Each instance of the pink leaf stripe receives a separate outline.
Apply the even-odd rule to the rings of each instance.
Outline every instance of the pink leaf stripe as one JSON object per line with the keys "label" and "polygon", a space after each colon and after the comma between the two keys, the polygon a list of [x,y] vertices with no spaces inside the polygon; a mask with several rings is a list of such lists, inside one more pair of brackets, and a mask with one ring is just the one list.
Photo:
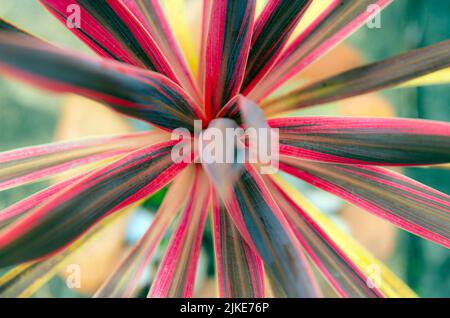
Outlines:
{"label": "pink leaf stripe", "polygon": [[171,159],[171,149],[176,142],[170,141],[140,149],[107,166],[93,171],[86,176],[34,209],[18,220],[0,231],[0,252],[2,256],[0,260],[0,266],[5,266],[44,257],[61,249],[83,233],[100,219],[151,194],[171,181],[186,165],[185,163],[174,164]]}
{"label": "pink leaf stripe", "polygon": [[248,59],[244,81],[241,92],[245,95],[268,73],[281,53],[295,27],[313,0],[298,0],[294,1],[276,0],[269,0],[263,11],[255,23],[252,40],[252,44]]}
{"label": "pink leaf stripe", "polygon": [[248,245],[242,238],[219,198],[214,195],[213,200],[213,228],[216,264],[219,286],[219,296],[227,298],[247,298],[264,297],[264,277],[262,261],[260,257],[250,249]]}
{"label": "pink leaf stripe", "polygon": [[384,297],[377,288],[370,288],[367,283],[368,278],[351,260],[342,249],[337,246],[329,235],[321,229],[319,225],[278,186],[274,181],[269,181],[271,191],[274,197],[290,224],[297,238],[308,255],[317,267],[331,284],[340,296],[353,298],[358,297]]}
{"label": "pink leaf stripe", "polygon": [[84,165],[107,158],[133,151],[155,140],[164,140],[163,134],[155,133],[137,133],[128,135],[83,139],[75,141],[63,142],[8,151],[0,153],[0,190],[11,188],[56,174],[78,166]]}
{"label": "pink leaf stripe", "polygon": [[376,167],[358,165],[354,166],[334,165],[302,161],[286,157],[282,157],[280,169],[304,180],[319,188],[336,195],[381,217],[406,230],[444,246],[450,247],[450,196],[428,187],[392,171]]}
{"label": "pink leaf stripe", "polygon": [[122,262],[119,265],[113,273],[105,282],[101,288],[96,292],[95,297],[103,298],[108,297],[114,298],[133,297],[141,278],[153,255],[156,248],[166,232],[169,225],[175,218],[189,194],[189,190],[192,185],[193,173],[193,169],[187,168],[174,180],[162,202],[151,225],[144,235]]}
{"label": "pink leaf stripe", "polygon": [[202,118],[202,113],[198,106],[186,95],[180,87],[162,75],[133,67],[113,61],[76,55],[40,42],[13,36],[0,35],[0,59],[1,71],[8,73],[32,83],[39,87],[60,92],[70,92],[82,95],[104,103],[123,114],[147,121],[164,129],[174,129],[180,127],[193,128],[193,118]]}
{"label": "pink leaf stripe", "polygon": [[268,114],[278,112],[286,111],[326,103],[375,91],[394,86],[407,81],[450,66],[450,41],[444,41],[439,43],[412,51],[374,63],[353,69],[298,89],[276,98],[265,102],[262,106]]}
{"label": "pink leaf stripe", "polygon": [[145,41],[153,41],[156,43],[177,77],[173,78],[168,75],[171,79],[180,84],[196,101],[201,102],[201,97],[197,85],[192,76],[191,72],[166,19],[164,13],[158,0],[110,0],[108,4],[120,14],[124,14],[130,17],[126,20],[127,24],[133,31],[137,38],[143,37],[144,42],[142,47],[146,46]]}
{"label": "pink leaf stripe", "polygon": [[148,297],[181,297],[185,298],[192,297],[194,289],[195,276],[204,228],[209,206],[210,192],[208,179],[201,169],[197,166],[195,171],[194,184],[188,201],[184,210],[180,216],[177,227],[170,242],[165,255],[149,292]]}
{"label": "pink leaf stripe", "polygon": [[358,1],[348,0],[335,0],[330,5],[322,14],[318,16],[304,32],[298,36],[296,40],[284,51],[270,72],[252,91],[248,93],[248,97],[256,102],[260,101],[293,76],[306,68],[358,29],[370,18],[373,12],[368,10],[369,5],[377,5],[382,9],[386,7],[392,0],[362,0]]}
{"label": "pink leaf stripe", "polygon": [[205,110],[208,118],[214,117],[223,106],[233,97],[238,94],[244,77],[248,54],[250,48],[255,6],[255,0],[242,1],[238,0],[212,0],[210,15],[209,31],[207,39],[205,56],[206,60],[205,79],[205,93],[204,97],[205,103]]}
{"label": "pink leaf stripe", "polygon": [[280,154],[309,160],[347,164],[394,165],[424,165],[450,162],[450,124],[425,120],[403,119],[395,119],[328,117],[293,117],[268,120],[270,126],[279,129],[280,145]]}
{"label": "pink leaf stripe", "polygon": [[306,259],[299,244],[277,204],[273,199],[263,180],[250,165],[246,165],[246,169],[232,188],[221,193],[222,200],[241,235],[253,251],[257,252],[263,261],[270,276],[282,287],[285,294],[289,297],[310,297],[317,296],[319,292]]}

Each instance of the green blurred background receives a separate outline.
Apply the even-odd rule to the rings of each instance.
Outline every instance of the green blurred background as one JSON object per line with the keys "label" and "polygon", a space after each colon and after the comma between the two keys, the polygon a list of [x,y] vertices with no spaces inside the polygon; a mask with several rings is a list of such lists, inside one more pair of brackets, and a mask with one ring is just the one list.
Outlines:
{"label": "green blurred background", "polygon": [[[450,0],[395,0],[393,4],[381,14],[381,29],[371,29],[364,27],[350,38],[347,42],[362,52],[367,61],[373,61],[450,38]],[[59,117],[61,96],[50,94],[37,90],[18,82],[0,78],[0,151],[52,141]],[[401,277],[422,297],[450,297],[450,252],[446,249],[400,230],[395,241],[394,251],[386,262]],[[56,44],[71,48],[91,54],[87,48],[70,34],[64,27],[39,6],[36,0],[0,0],[0,16],[5,17],[20,26]],[[450,121],[450,89],[445,85],[422,88],[413,88],[381,92],[393,104],[398,115],[404,117],[423,118]],[[450,193],[450,170],[423,169],[412,168],[405,170],[409,176],[446,193]],[[0,209],[43,187],[43,184],[35,184],[0,193]],[[46,296],[77,296],[76,292],[67,289],[57,278],[39,295]],[[211,241],[207,236],[204,246],[207,271],[211,275]],[[147,203],[147,210],[153,210],[161,199],[161,194]],[[335,199],[329,196],[321,196],[322,204],[333,206]]]}
{"label": "green blurred background", "polygon": [[[382,29],[370,29],[364,28],[349,40],[360,48],[370,60],[376,60],[386,56],[396,54],[442,41],[450,38],[450,1],[444,0],[397,0],[382,13]],[[405,280],[419,295],[427,297],[450,297],[450,251],[406,232],[402,232],[398,239],[398,253],[395,257],[401,259],[402,275]],[[397,114],[402,117],[422,118],[435,120],[450,121],[450,90],[448,85],[387,91],[383,92],[392,102],[396,107]],[[446,193],[450,193],[450,171],[442,169],[428,169],[412,168],[406,170],[406,174],[419,181]]]}

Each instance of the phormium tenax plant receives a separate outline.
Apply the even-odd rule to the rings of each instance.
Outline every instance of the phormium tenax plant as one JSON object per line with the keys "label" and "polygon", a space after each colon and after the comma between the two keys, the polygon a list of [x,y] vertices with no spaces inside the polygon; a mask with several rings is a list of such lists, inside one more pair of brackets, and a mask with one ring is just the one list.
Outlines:
{"label": "phormium tenax plant", "polygon": [[[89,138],[0,152],[0,191],[53,176],[75,167],[88,166],[80,175],[57,183],[0,211],[0,267],[13,268],[0,279],[0,296],[11,297],[30,295],[45,283],[59,265],[85,242],[113,223],[125,208],[135,205],[165,186],[169,189],[148,230],[96,293],[96,297],[128,297],[136,295],[142,275],[169,227],[174,228],[147,297],[192,297],[202,237],[206,226],[211,226],[213,231],[218,294],[222,297],[318,297],[322,295],[317,279],[320,274],[341,297],[415,297],[413,293],[403,282],[311,205],[282,175],[289,174],[343,199],[412,233],[446,247],[450,247],[450,197],[387,168],[394,166],[429,166],[450,162],[450,124],[427,120],[341,117],[285,117],[281,114],[403,84],[417,78],[416,85],[427,75],[450,67],[450,41],[445,41],[360,67],[314,83],[285,87],[288,80],[305,69],[367,22],[370,17],[369,5],[382,9],[390,4],[390,0],[267,0],[202,0],[203,11],[195,13],[202,21],[199,50],[186,55],[168,22],[160,2],[155,0],[39,0],[45,7],[99,56],[94,58],[54,46],[4,20],[0,20],[0,70],[3,75],[17,78],[46,90],[78,94],[102,103],[122,114],[150,123],[153,130],[123,135]],[[263,162],[251,159],[249,128],[266,130],[256,144],[275,149],[276,155]],[[244,131],[218,142],[209,137],[207,146],[198,141],[214,128],[215,132]],[[213,157],[220,149],[226,158],[241,160],[202,160],[206,151]],[[375,264],[381,269],[379,282],[371,281],[369,266]],[[183,1],[170,1],[171,5],[183,7]],[[174,161],[174,152],[182,157]]]}

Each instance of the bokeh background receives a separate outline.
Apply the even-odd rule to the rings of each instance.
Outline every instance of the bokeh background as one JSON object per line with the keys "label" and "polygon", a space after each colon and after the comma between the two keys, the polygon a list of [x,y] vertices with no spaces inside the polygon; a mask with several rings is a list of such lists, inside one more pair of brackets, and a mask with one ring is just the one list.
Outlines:
{"label": "bokeh background", "polygon": [[[146,129],[144,125],[121,118],[96,103],[74,96],[62,96],[40,91],[19,82],[0,77],[0,151],[83,136],[101,134],[122,133],[138,129]],[[423,297],[450,297],[450,252],[446,249],[395,228],[389,224],[343,202],[336,198],[297,182],[297,186],[323,211],[329,215],[341,228],[348,232],[376,256],[382,260],[416,292]],[[307,70],[302,76],[311,81],[368,62],[374,61],[450,38],[450,0],[396,0],[381,15],[381,29],[364,27],[327,55],[323,60]],[[68,272],[64,270],[36,293],[34,297],[86,297],[91,295],[130,247],[138,240],[152,220],[152,216],[164,194],[163,189],[147,201],[144,206],[127,215],[99,241],[84,248],[72,262],[82,265],[82,288],[68,289],[65,282]],[[312,108],[299,114],[357,115],[386,117],[395,116],[432,119],[450,121],[450,91],[447,85],[419,88],[397,89],[350,99],[340,103]],[[0,0],[0,16],[6,18],[21,27],[55,44],[89,54],[93,54],[34,0]],[[211,234],[206,232],[199,267],[197,296],[214,296],[215,287],[212,278],[214,274],[212,243]],[[439,169],[408,168],[403,171],[409,176],[446,193],[450,193],[450,170]],[[0,209],[46,186],[49,182],[41,182],[0,193]],[[149,269],[142,286],[148,285],[155,270]],[[194,9],[196,0],[190,0]],[[158,262],[158,256],[153,264]]]}

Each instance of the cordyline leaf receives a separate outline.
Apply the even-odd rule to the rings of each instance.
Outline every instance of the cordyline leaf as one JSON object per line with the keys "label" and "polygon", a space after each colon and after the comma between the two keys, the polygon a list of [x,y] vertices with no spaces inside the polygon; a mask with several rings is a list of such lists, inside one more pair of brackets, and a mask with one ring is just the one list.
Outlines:
{"label": "cordyline leaf", "polygon": [[450,68],[446,68],[418,78],[412,80],[402,84],[397,87],[416,87],[432,85],[437,85],[446,84],[450,83]]}
{"label": "cordyline leaf", "polygon": [[[132,33],[124,23],[111,8],[101,12],[95,8],[85,6],[88,1],[66,0],[39,0],[49,11],[75,35],[100,56],[114,59],[129,64],[136,66],[153,68],[153,64]],[[105,7],[106,1],[104,0],[89,2]]]}
{"label": "cordyline leaf", "polygon": [[327,103],[342,99],[359,95],[395,86],[401,83],[415,78],[450,66],[450,41],[445,41],[390,58],[385,60],[350,70],[288,93],[275,99],[268,101],[261,106],[266,109],[268,114],[302,108],[309,106]]}
{"label": "cordyline leaf", "polygon": [[310,271],[308,264],[299,244],[276,203],[273,199],[264,182],[251,165],[246,165],[246,169],[230,190],[221,193],[222,200],[241,235],[253,251],[257,252],[263,261],[269,274],[279,283],[288,297],[313,297],[318,295],[317,286]]}
{"label": "cordyline leaf", "polygon": [[370,166],[357,165],[353,166],[345,165],[314,163],[281,156],[280,169],[299,178],[319,188],[336,195],[408,231],[442,245],[450,248],[450,196],[428,187],[406,177],[386,169]]}
{"label": "cordyline leaf", "polygon": [[160,242],[169,225],[175,218],[186,199],[192,184],[193,173],[193,169],[186,168],[173,182],[163,200],[150,227],[128,255],[124,259],[96,293],[94,297],[103,298],[107,297],[112,298],[119,298],[132,297],[137,289],[141,278],[153,255],[156,248]]}
{"label": "cordyline leaf", "polygon": [[193,296],[196,270],[198,261],[205,223],[209,207],[210,191],[210,186],[207,177],[198,165],[195,169],[194,183],[187,204],[179,218],[176,230],[173,234],[163,260],[159,268],[148,295],[148,297],[178,297],[189,298]]}
{"label": "cordyline leaf", "polygon": [[89,164],[89,163],[133,151],[146,145],[152,142],[167,140],[167,137],[160,133],[150,132],[152,133],[139,133],[107,137],[89,138],[72,141],[55,143],[13,150],[0,153],[0,190],[11,188],[56,174],[78,166]]}
{"label": "cordyline leaf", "polygon": [[285,46],[292,32],[307,8],[311,4],[312,0],[299,0],[295,1],[275,0],[269,0],[267,4],[255,23],[252,40],[251,51],[250,49],[244,80],[241,91],[244,95],[251,90],[258,81],[266,75],[273,65]]}
{"label": "cordyline leaf", "polygon": [[212,0],[209,16],[210,20],[206,46],[205,56],[206,60],[204,90],[205,110],[207,116],[214,117],[225,104],[232,98],[239,93],[244,77],[248,54],[251,44],[251,37],[254,19],[255,0],[242,1],[240,0]]}
{"label": "cordyline leaf", "polygon": [[79,180],[79,179],[85,175],[78,175],[74,177],[63,181],[53,185],[22,200],[0,211],[0,229],[11,223],[31,210],[46,200],[53,195],[62,191],[72,184]]}
{"label": "cordyline leaf", "polygon": [[0,298],[25,298],[31,296],[66,266],[74,256],[78,253],[80,248],[91,244],[95,244],[104,232],[108,230],[119,220],[123,217],[123,212],[112,215],[104,219],[95,225],[75,242],[59,253],[45,260],[25,263],[15,267],[0,277]]}
{"label": "cordyline leaf", "polygon": [[372,298],[383,297],[383,295],[376,287],[372,287],[367,284],[368,278],[347,256],[333,241],[304,210],[293,201],[288,194],[283,191],[277,184],[269,182],[271,192],[290,224],[297,238],[314,263],[340,296],[356,298],[354,297]]}
{"label": "cordyline leaf", "polygon": [[[103,57],[107,57],[136,66],[143,67],[159,72],[173,79],[173,73],[163,55],[152,38],[136,37],[136,35],[145,33],[140,24],[134,23],[134,29],[130,28],[130,16],[120,14],[115,7],[109,5],[113,3],[117,4],[120,1],[96,0],[98,1],[84,0],[39,0],[43,5],[71,31],[98,54]],[[79,15],[78,21],[76,19],[78,13]],[[141,33],[137,32],[139,29]]]}
{"label": "cordyline leaf", "polygon": [[[336,281],[340,286],[348,283],[350,288],[358,279],[354,283],[346,274],[353,274],[351,269],[346,270],[345,266],[350,265],[369,279],[374,274],[373,270],[378,269],[377,273],[381,276],[378,282],[371,282],[378,285],[378,290],[386,297],[403,298],[418,297],[405,283],[386,267],[383,263],[375,258],[358,243],[342,231],[325,215],[319,211],[297,190],[282,178],[275,175],[273,179],[279,189],[287,196],[292,208],[296,211],[297,215],[291,214],[292,219],[297,221],[297,229],[305,238],[300,241],[305,243],[312,242],[324,248],[309,249],[309,253],[316,255],[316,257],[324,256],[322,259],[322,265],[332,265],[322,268],[329,273],[331,282]],[[294,211],[288,208],[284,213]],[[371,283],[366,278],[366,283]],[[335,257],[339,254],[343,256]]]}
{"label": "cordyline leaf", "polygon": [[426,165],[450,162],[450,124],[425,120],[401,119],[360,118],[352,117],[293,117],[269,120],[269,126],[279,129],[280,147],[280,154],[304,159],[345,164],[396,165]]}
{"label": "cordyline leaf", "polygon": [[275,64],[270,73],[260,82],[247,95],[250,99],[259,102],[293,76],[306,68],[358,29],[371,18],[373,12],[368,10],[369,6],[377,5],[381,9],[385,8],[393,0],[334,0],[311,24],[311,25],[303,31],[292,44],[288,46]]}
{"label": "cordyline leaf", "polygon": [[243,239],[238,230],[233,223],[226,209],[218,197],[214,193],[213,202],[213,228],[216,266],[218,279],[219,297],[232,298],[259,298],[265,296],[264,276],[262,260],[248,245]]}
{"label": "cordyline leaf", "polygon": [[[173,70],[166,73],[164,73],[156,69],[155,70],[167,76],[182,86],[197,102],[201,101],[200,95],[198,89],[187,64],[174,37],[158,0],[108,0],[109,6],[116,11],[118,15],[122,17],[144,48],[152,41],[162,53],[164,58]],[[149,50],[148,54],[152,54],[155,49],[149,46],[145,51]],[[175,76],[170,76],[172,71]]]}
{"label": "cordyline leaf", "polygon": [[193,119],[202,118],[201,112],[194,102],[184,93],[180,87],[162,75],[136,68],[114,61],[84,56],[76,56],[64,50],[56,48],[46,44],[21,37],[0,35],[0,59],[1,71],[23,79],[40,87],[61,92],[71,92],[85,96],[106,104],[123,114],[147,121],[164,129],[171,129],[182,127],[193,129]]}
{"label": "cordyline leaf", "polygon": [[79,236],[100,219],[149,195],[170,182],[187,164],[181,163],[173,163],[171,159],[171,149],[176,142],[170,141],[140,149],[109,165],[93,171],[83,178],[60,193],[51,197],[43,204],[37,207],[15,222],[0,231],[0,267],[7,266],[43,257],[62,248]]}

